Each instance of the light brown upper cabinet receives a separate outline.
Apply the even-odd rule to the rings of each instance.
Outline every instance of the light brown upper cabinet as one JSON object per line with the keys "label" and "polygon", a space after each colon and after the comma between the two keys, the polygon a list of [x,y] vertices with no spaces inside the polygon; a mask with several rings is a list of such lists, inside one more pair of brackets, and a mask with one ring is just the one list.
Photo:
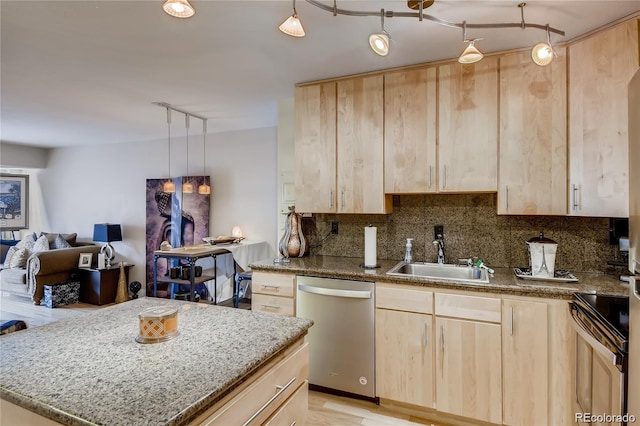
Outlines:
{"label": "light brown upper cabinet", "polygon": [[327,83],[296,87],[295,92],[295,106],[296,116],[295,139],[295,207],[298,212],[337,212],[336,169],[336,82]]}
{"label": "light brown upper cabinet", "polygon": [[437,118],[436,112],[437,102],[436,91],[437,87],[435,67],[386,73],[384,77],[384,165],[385,193],[399,194],[404,193],[422,193],[437,192],[436,132]]}
{"label": "light brown upper cabinet", "polygon": [[628,217],[628,139],[627,86],[638,68],[638,19],[633,19],[573,44],[569,48],[569,167],[570,171],[569,214],[580,216]]}
{"label": "light brown upper cabinet", "polygon": [[557,57],[549,66],[541,67],[532,62],[529,50],[500,56],[500,128],[498,214],[551,215],[565,215],[567,211],[566,201],[567,197],[566,76],[566,49],[556,47]]}
{"label": "light brown upper cabinet", "polygon": [[498,109],[498,58],[490,57],[474,64],[462,65],[456,62],[439,66],[439,95],[438,144],[439,192],[495,192],[497,188]]}
{"label": "light brown upper cabinet", "polygon": [[383,135],[384,111],[384,96],[383,75],[373,75],[342,80],[337,82],[337,161],[338,213],[390,213],[392,208],[391,197],[384,194],[384,144]]}

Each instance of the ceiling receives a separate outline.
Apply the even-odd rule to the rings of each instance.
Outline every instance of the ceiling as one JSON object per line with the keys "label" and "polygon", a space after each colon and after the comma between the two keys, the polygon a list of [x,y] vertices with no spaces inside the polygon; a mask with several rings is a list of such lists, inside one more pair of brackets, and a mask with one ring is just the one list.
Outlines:
{"label": "ceiling", "polygon": [[[160,101],[208,118],[208,133],[276,126],[278,100],[292,97],[295,83],[456,57],[463,50],[462,31],[423,20],[396,17],[385,19],[385,28],[392,37],[391,53],[386,57],[376,56],[368,46],[368,34],[381,30],[379,17],[335,16],[301,0],[295,6],[308,36],[300,39],[279,33],[277,26],[292,13],[291,1],[191,0],[197,14],[189,19],[172,18],[162,11],[163,0],[110,1],[0,0],[0,138],[2,142],[47,147],[116,143],[164,139],[167,133],[165,110],[151,103]],[[640,1],[543,1],[529,0],[524,12],[526,23],[549,24],[566,32],[565,38],[552,34],[552,43],[562,42],[640,10]],[[449,21],[475,23],[520,22],[519,1],[479,1],[439,0],[425,12]],[[467,30],[468,38],[485,38],[476,44],[484,53],[532,45],[547,38],[543,30],[502,29]],[[337,0],[338,8],[376,11],[380,9],[409,12],[405,1]],[[172,135],[185,134],[184,121],[174,115]],[[201,124],[192,122],[191,135],[202,131]]]}

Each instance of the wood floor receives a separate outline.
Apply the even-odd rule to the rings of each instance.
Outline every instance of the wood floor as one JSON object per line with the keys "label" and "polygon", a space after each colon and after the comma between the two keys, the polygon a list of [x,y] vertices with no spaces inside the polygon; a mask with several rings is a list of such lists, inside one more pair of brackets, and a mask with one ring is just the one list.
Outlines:
{"label": "wood floor", "polygon": [[[386,408],[378,406],[374,403],[317,392],[309,391],[309,410],[307,420],[307,426],[350,426],[354,425],[375,426],[389,426],[430,425],[437,426],[432,422],[407,415],[396,413]],[[100,309],[109,305],[99,306],[83,303],[79,303],[51,309],[41,306],[34,306],[30,299],[4,293],[0,295],[0,320],[4,321],[16,319],[25,321],[29,327],[35,327]]]}

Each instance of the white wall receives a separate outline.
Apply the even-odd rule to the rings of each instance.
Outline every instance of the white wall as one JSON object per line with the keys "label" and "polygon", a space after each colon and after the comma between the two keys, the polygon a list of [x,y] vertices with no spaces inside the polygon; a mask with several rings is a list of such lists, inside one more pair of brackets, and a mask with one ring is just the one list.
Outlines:
{"label": "white wall", "polygon": [[[123,260],[136,265],[131,271],[130,280],[145,281],[145,204],[146,178],[167,178],[167,139],[149,142],[58,148],[50,150],[47,168],[37,175],[44,199],[44,231],[66,233],[77,232],[80,241],[91,241],[94,224],[107,222],[122,224],[124,241],[113,243],[117,261]],[[233,225],[240,225],[246,237],[252,240],[263,240],[269,242],[275,250],[277,238],[274,226],[276,222],[277,180],[277,148],[276,127],[244,131],[210,134],[207,137],[205,174],[211,175],[212,199],[210,226],[210,235],[230,235]],[[175,176],[186,175],[185,139],[172,139],[171,174]],[[190,162],[189,175],[202,175],[202,138],[189,141]]]}
{"label": "white wall", "polygon": [[48,150],[49,149],[1,142],[0,145],[0,167],[7,168],[42,168],[46,167],[46,159]]}

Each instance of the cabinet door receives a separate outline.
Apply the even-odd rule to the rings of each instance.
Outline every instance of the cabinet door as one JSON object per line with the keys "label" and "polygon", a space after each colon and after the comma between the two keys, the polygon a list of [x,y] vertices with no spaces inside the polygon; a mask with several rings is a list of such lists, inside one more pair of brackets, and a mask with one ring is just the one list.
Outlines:
{"label": "cabinet door", "polygon": [[296,113],[295,142],[295,207],[298,212],[336,212],[336,82],[328,83],[297,87],[295,91],[295,109]]}
{"label": "cabinet door", "polygon": [[434,352],[432,316],[430,315],[382,309],[376,309],[376,395],[379,397],[429,408],[433,408],[433,350]]}
{"label": "cabinet door", "polygon": [[503,299],[502,338],[503,362],[503,398],[504,414],[503,423],[507,425],[520,425],[524,426],[549,424],[548,411],[548,325],[547,304],[543,302]]}
{"label": "cabinet door", "polygon": [[383,143],[383,75],[377,75],[343,80],[337,83],[337,106],[338,198],[338,213],[387,213],[391,211],[390,197],[385,197],[384,192],[383,167],[384,160]]}
{"label": "cabinet door", "polygon": [[474,64],[462,65],[457,62],[439,66],[439,109],[438,130],[439,188],[441,192],[452,192],[497,191],[498,111],[498,62],[497,58],[486,58],[482,61]]}
{"label": "cabinet door", "polygon": [[436,404],[437,410],[453,414],[499,424],[502,418],[501,338],[500,325],[436,317],[437,340],[436,361],[436,385],[437,391]]}
{"label": "cabinet door", "polygon": [[558,56],[549,66],[541,67],[533,64],[529,50],[500,56],[500,128],[498,214],[564,215],[567,211],[567,188],[566,88],[566,57],[564,48],[556,47]]}
{"label": "cabinet door", "polygon": [[581,216],[628,217],[628,141],[627,86],[638,68],[638,19],[634,19],[569,46],[569,153],[570,183],[569,214]]}
{"label": "cabinet door", "polygon": [[394,72],[384,75],[384,167],[385,193],[422,193],[435,192],[437,176],[436,163],[436,67]]}

